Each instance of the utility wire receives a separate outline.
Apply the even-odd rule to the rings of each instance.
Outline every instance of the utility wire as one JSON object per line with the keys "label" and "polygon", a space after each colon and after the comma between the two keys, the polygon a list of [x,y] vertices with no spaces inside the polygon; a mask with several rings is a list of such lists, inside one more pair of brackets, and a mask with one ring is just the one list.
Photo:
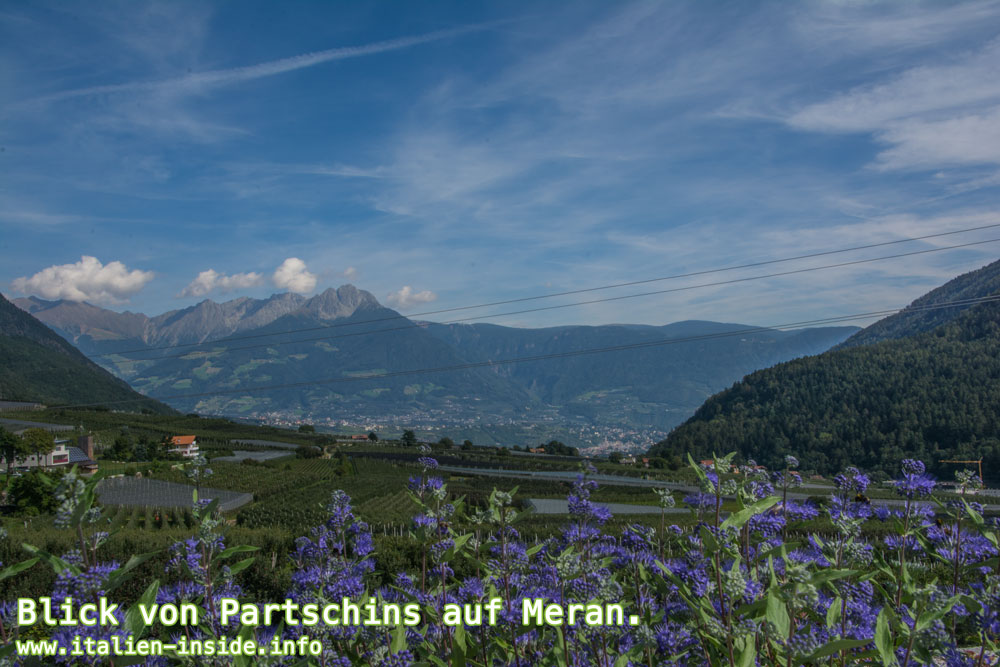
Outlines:
{"label": "utility wire", "polygon": [[[991,243],[1000,242],[1000,238],[898,254],[780,272],[666,289],[569,303],[448,320],[437,324],[443,325],[575,307],[644,297],[740,283],[856,265],[931,253]],[[424,325],[411,322],[402,326],[341,334],[272,342],[228,348],[217,352],[204,352],[215,356],[245,350],[275,347],[285,345],[329,340],[420,328]],[[197,351],[188,351],[181,354],[127,360],[120,363],[131,363],[177,359],[200,353]],[[226,339],[197,344],[207,346],[216,346],[227,341]],[[95,355],[93,357],[103,357],[127,354],[124,352]],[[297,333],[316,329],[312,328],[282,333]],[[321,329],[332,328],[338,325],[332,325]],[[345,324],[358,324],[362,322]]]}
{"label": "utility wire", "polygon": [[[187,347],[192,347],[287,334],[374,323],[404,318],[412,318],[560,297],[665,281],[710,274],[757,267],[892,245],[917,241],[1000,227],[1000,223],[986,225],[925,235],[834,250],[811,253],[790,257],[672,275],[546,294],[429,311],[349,322],[336,323],[325,325],[284,331],[233,336],[210,341],[177,344],[129,350],[93,355],[99,357]],[[457,322],[466,320],[452,320]]]}
{"label": "utility wire", "polygon": [[[925,305],[846,315],[789,323],[767,327],[753,327],[723,332],[676,338],[661,339],[628,344],[505,359],[463,363],[454,365],[343,377],[206,392],[171,395],[157,398],[162,401],[189,398],[197,398],[283,389],[346,383],[377,379],[484,368],[521,363],[654,347],[775,331],[797,329],[841,322],[871,319],[902,312],[923,312],[952,307],[969,306],[1000,301],[1000,294],[983,297],[971,298]],[[95,403],[50,406],[55,409],[82,408],[145,401],[150,397]]]}

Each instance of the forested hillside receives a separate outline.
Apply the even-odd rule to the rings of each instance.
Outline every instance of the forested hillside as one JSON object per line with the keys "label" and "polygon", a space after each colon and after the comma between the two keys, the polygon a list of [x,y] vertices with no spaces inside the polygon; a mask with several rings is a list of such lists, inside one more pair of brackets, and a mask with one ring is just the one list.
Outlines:
{"label": "forested hillside", "polygon": [[992,302],[971,308],[952,321],[920,335],[828,352],[819,356],[800,359],[753,373],[729,389],[711,398],[686,422],[650,450],[657,455],[688,451],[699,457],[736,449],[744,459],[752,458],[768,466],[778,466],[785,454],[792,454],[822,473],[834,473],[851,464],[892,473],[902,458],[919,458],[949,477],[949,466],[937,463],[940,459],[983,459],[984,476],[996,480],[1000,457],[1000,307]]}
{"label": "forested hillside", "polygon": [[128,401],[113,406],[131,410],[149,410],[162,413],[173,412],[166,405],[137,393],[123,381],[118,379],[86,358],[82,353],[43,324],[0,296],[0,398],[36,401],[50,404]]}
{"label": "forested hillside", "polygon": [[[960,304],[964,300],[1000,293],[1000,260],[976,270],[960,275],[916,300],[899,313],[887,317],[856,333],[839,346],[845,348],[914,335],[929,331],[940,325],[955,319],[971,306]],[[931,309],[925,308],[938,304],[958,302],[954,307]]]}

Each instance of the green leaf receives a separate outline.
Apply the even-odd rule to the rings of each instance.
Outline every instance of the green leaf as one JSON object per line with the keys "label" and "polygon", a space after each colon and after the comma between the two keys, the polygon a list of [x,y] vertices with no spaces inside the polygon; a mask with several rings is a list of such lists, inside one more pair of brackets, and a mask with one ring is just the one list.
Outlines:
{"label": "green leaf", "polygon": [[234,576],[248,567],[253,563],[255,559],[254,557],[250,557],[230,567],[230,575]]}
{"label": "green leaf", "polygon": [[819,571],[813,573],[811,577],[811,582],[815,585],[819,585],[833,580],[856,576],[861,573],[855,570],[842,569],[838,570],[834,569],[827,569]]}
{"label": "green leaf", "polygon": [[454,538],[454,544],[445,553],[442,557],[442,560],[446,562],[451,560],[469,540],[473,535],[473,533],[468,533]]}
{"label": "green leaf", "polygon": [[707,482],[707,477],[704,471],[699,464],[696,463],[690,453],[687,454],[689,465],[695,472],[701,482]]}
{"label": "green leaf", "polygon": [[140,604],[148,607],[154,603],[159,589],[159,580],[154,580],[150,586],[149,586],[135,604],[130,607],[126,613],[125,622],[125,626],[129,633],[138,638],[142,636],[148,632],[148,628],[143,621],[139,608]]}
{"label": "green leaf", "polygon": [[700,537],[707,553],[716,553],[719,549],[719,544],[716,538],[706,526],[702,526],[700,532]]}
{"label": "green leaf", "polygon": [[953,597],[948,600],[943,607],[932,613],[924,613],[920,615],[915,624],[914,631],[918,633],[928,628],[936,621],[949,614],[952,608],[958,601],[958,597]]}
{"label": "green leaf", "polygon": [[745,646],[739,656],[737,663],[738,667],[750,667],[755,664],[755,660],[757,653],[755,639],[752,635],[746,638]]}
{"label": "green leaf", "polygon": [[563,649],[565,639],[562,627],[560,626],[556,626],[557,639],[554,643],[553,650],[557,660],[556,664],[561,667],[565,667],[568,663],[567,657]]}
{"label": "green leaf", "polygon": [[451,667],[465,667],[466,663],[466,655],[467,651],[466,636],[464,625],[460,624],[455,627],[453,638],[451,662]]}
{"label": "green leaf", "polygon": [[104,589],[105,593],[111,592],[127,580],[129,573],[134,569],[158,554],[160,552],[156,551],[132,556],[126,564],[114,571],[108,576]]}
{"label": "green leaf", "polygon": [[979,512],[975,511],[963,498],[962,501],[965,511],[967,515],[974,523],[978,527],[982,527],[985,523],[984,519]]}
{"label": "green leaf", "polygon": [[[216,512],[220,502],[221,501],[217,498],[210,501],[208,505],[201,509],[198,516],[211,516]],[[195,498],[197,495],[197,491],[195,491]]]}
{"label": "green leaf", "polygon": [[781,499],[777,496],[769,496],[737,512],[730,514],[722,524],[721,528],[734,527],[738,528],[743,526],[749,519],[756,515],[766,511],[776,504]]}
{"label": "green leaf", "polygon": [[823,658],[843,651],[864,646],[870,643],[870,640],[865,639],[861,640],[849,639],[840,639],[829,642],[818,649],[802,661],[805,664],[814,663]]}
{"label": "green leaf", "polygon": [[6,568],[0,572],[0,581],[10,578],[30,568],[39,562],[40,558],[38,556],[30,559],[17,563]]}
{"label": "green leaf", "polygon": [[406,626],[399,624],[394,629],[392,633],[392,640],[390,646],[390,652],[394,655],[407,648],[406,630]]}
{"label": "green leaf", "polygon": [[829,608],[826,615],[826,625],[828,629],[832,629],[840,620],[842,608],[841,600],[839,597],[834,599]]}
{"label": "green leaf", "polygon": [[226,549],[219,554],[218,559],[225,559],[237,554],[254,552],[259,550],[259,547],[246,545],[238,545]]}
{"label": "green leaf", "polygon": [[752,560],[752,562],[763,561],[771,557],[779,554],[783,551],[789,551],[797,549],[802,545],[802,541],[787,541],[776,547],[765,549],[763,544],[759,545],[761,549]]}
{"label": "green leaf", "polygon": [[888,666],[897,664],[894,649],[894,645],[889,626],[888,618],[883,607],[878,616],[876,622],[875,641],[876,647],[882,659],[884,665]]}
{"label": "green leaf", "polygon": [[74,565],[72,565],[64,560],[32,545],[25,543],[21,546],[28,552],[37,555],[40,560],[48,564],[52,567],[56,574],[61,574],[64,570],[68,570],[74,574],[80,574],[80,569]]}
{"label": "green leaf", "polygon": [[790,633],[790,619],[785,605],[778,595],[776,588],[771,588],[768,592],[765,618],[774,625],[782,638],[787,640]]}
{"label": "green leaf", "polygon": [[[234,667],[249,667],[257,661],[257,655],[249,656],[241,654],[235,658],[233,663]],[[255,627],[253,626],[247,625],[241,627],[237,637],[241,644],[248,640],[253,640]]]}

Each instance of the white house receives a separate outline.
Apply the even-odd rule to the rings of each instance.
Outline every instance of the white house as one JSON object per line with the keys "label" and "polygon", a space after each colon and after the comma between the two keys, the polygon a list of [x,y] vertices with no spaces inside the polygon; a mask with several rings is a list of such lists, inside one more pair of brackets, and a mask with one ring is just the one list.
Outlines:
{"label": "white house", "polygon": [[[77,446],[71,445],[69,440],[56,440],[52,451],[43,455],[31,455],[15,460],[14,467],[21,468],[50,468],[76,465],[85,470],[97,470],[97,464],[94,460],[94,443],[93,436],[82,436],[78,439]],[[0,470],[6,470],[7,464],[5,459],[0,458]]]}
{"label": "white house", "polygon": [[182,436],[172,436],[170,442],[168,452],[178,454],[185,458],[196,458],[199,454],[199,449],[195,435],[186,435]]}

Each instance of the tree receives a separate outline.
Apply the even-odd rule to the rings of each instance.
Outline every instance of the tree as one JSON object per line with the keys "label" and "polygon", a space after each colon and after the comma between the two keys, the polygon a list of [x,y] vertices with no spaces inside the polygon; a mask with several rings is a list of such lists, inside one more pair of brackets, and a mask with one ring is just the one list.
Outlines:
{"label": "tree", "polygon": [[463,443],[461,449],[464,451],[470,451],[473,447],[474,446],[472,441],[468,439],[466,439]]}
{"label": "tree", "polygon": [[151,461],[155,457],[156,443],[148,436],[143,434],[138,437],[133,450],[133,461]]}
{"label": "tree", "polygon": [[315,426],[308,424],[303,424],[298,427],[298,431],[301,433],[315,433],[316,431]]}
{"label": "tree", "polygon": [[450,448],[454,447],[455,443],[451,438],[447,437],[443,437],[439,440],[439,444],[446,448]]}
{"label": "tree", "polygon": [[610,453],[608,457],[609,462],[616,464],[620,463],[622,459],[622,456],[620,452],[615,451]]}
{"label": "tree", "polygon": [[410,430],[405,430],[402,435],[400,439],[401,443],[405,446],[414,446],[418,443],[414,431]]}
{"label": "tree", "polygon": [[9,486],[11,473],[16,459],[21,458],[27,455],[27,449],[26,442],[13,433],[0,426],[0,452],[7,463],[7,482]]}
{"label": "tree", "polygon": [[55,446],[55,442],[53,434],[41,428],[29,428],[20,436],[25,443],[27,454],[36,456],[36,467],[40,467],[42,457],[51,452]]}
{"label": "tree", "polygon": [[130,436],[126,433],[120,433],[115,439],[113,445],[107,452],[107,457],[113,460],[122,461],[130,461],[135,460],[135,446]]}
{"label": "tree", "polygon": [[322,454],[321,450],[317,447],[313,446],[304,445],[298,447],[295,451],[296,458],[306,459],[319,458]]}
{"label": "tree", "polygon": [[373,443],[378,442],[379,438],[376,432],[374,431],[370,431],[368,435],[368,440]]}
{"label": "tree", "polygon": [[53,513],[58,508],[59,502],[53,490],[54,485],[51,480],[58,479],[62,476],[62,472],[48,473],[37,470],[33,470],[22,476],[14,478],[9,484],[7,503],[17,506],[19,512],[31,515]]}
{"label": "tree", "polygon": [[345,454],[342,450],[338,450],[332,460],[334,464],[334,471],[336,476],[339,477],[350,475],[354,473],[354,467],[352,462]]}

